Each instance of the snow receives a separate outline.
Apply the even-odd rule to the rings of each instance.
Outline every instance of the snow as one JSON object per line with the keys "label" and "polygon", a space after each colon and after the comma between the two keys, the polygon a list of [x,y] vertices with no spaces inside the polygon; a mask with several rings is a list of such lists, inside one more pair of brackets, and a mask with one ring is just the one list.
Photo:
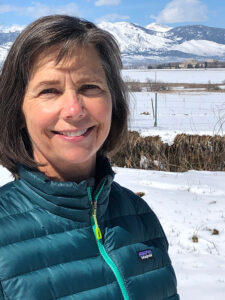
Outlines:
{"label": "snow", "polygon": [[0,186],[1,186],[9,182],[10,180],[11,182],[13,178],[9,172],[4,168],[0,165]]}
{"label": "snow", "polygon": [[216,43],[216,42],[204,40],[189,40],[191,41],[186,41],[181,44],[177,45],[171,47],[171,50],[176,50],[181,51],[185,53],[188,53],[201,56],[224,56],[225,54],[225,45]]}
{"label": "snow", "polygon": [[168,47],[172,42],[172,41],[163,37],[155,35],[150,34],[146,29],[139,27],[131,23],[125,22],[119,22],[113,23],[107,22],[103,22],[98,25],[99,27],[112,33],[118,42],[119,43],[121,52],[127,53],[138,52],[151,52],[155,50],[159,50],[163,48]]}
{"label": "snow", "polygon": [[[170,245],[169,251],[178,280],[178,291],[182,300],[225,300],[225,212],[224,208],[225,194],[224,184],[225,180],[225,172],[190,171],[183,173],[179,173],[145,170],[139,170],[114,167],[116,174],[115,180],[135,192],[145,192],[144,198],[159,218],[165,231]],[[139,131],[143,135],[160,135],[165,142],[172,143],[176,133],[207,134],[223,133],[223,117],[225,110],[225,93],[189,92],[180,91],[179,93],[158,94],[158,127],[154,127],[153,123],[151,97],[154,101],[154,94],[145,92],[133,93],[130,97],[130,105],[131,111],[130,128]],[[175,81],[184,82],[200,82],[206,83],[210,80],[215,83],[224,82],[224,70],[191,70],[179,72],[175,70],[157,70],[157,77],[168,82]],[[148,78],[155,78],[154,71],[144,70],[124,70],[122,74],[144,81]],[[7,170],[0,166],[0,186],[13,179]],[[193,241],[193,237],[197,238],[198,242]],[[219,234],[213,234],[217,229]],[[147,116],[142,112],[148,112]]]}
{"label": "snow", "polygon": [[22,31],[26,26],[27,25],[16,25],[16,24],[9,27],[5,27],[7,26],[0,25],[0,32],[6,33],[18,31]]}
{"label": "snow", "polygon": [[194,135],[216,135],[214,134],[224,135],[225,129],[225,93],[189,92],[181,92],[177,93],[157,93],[157,127],[154,127],[154,120],[152,108],[152,101],[155,106],[155,93],[145,92],[139,92],[133,93],[130,97],[130,110],[131,112],[129,126],[130,130],[138,131],[143,136],[161,136],[162,141],[171,145],[177,134],[184,133]]}
{"label": "snow", "polygon": [[[160,136],[162,141],[171,145],[177,134],[184,133],[194,135],[196,134],[201,135],[224,135],[225,131],[225,93],[219,92],[213,92],[201,91],[189,92],[181,90],[177,92],[163,93],[157,93],[157,127],[154,127],[154,120],[152,106],[152,102],[155,107],[155,93],[147,92],[136,92],[130,93],[130,110],[131,112],[129,126],[130,130],[138,131],[143,136]],[[223,83],[225,78],[225,69],[211,69],[161,70],[131,70],[122,70],[122,75],[125,81],[136,80],[142,82],[147,82],[148,80],[175,83]]]}
{"label": "snow", "polygon": [[217,68],[213,69],[208,69],[127,69],[122,71],[122,75],[125,81],[134,80],[142,82],[147,82],[148,80],[164,82],[177,83],[209,83],[209,81],[212,83],[223,83],[225,80],[225,69],[221,68],[219,69]]}
{"label": "snow", "polygon": [[[149,24],[145,28],[128,22],[117,22],[113,23],[107,22],[103,22],[97,25],[103,29],[110,32],[115,37],[119,44],[122,54],[123,62],[127,65],[132,65],[141,63],[143,64],[152,61],[183,61],[185,58],[198,56],[201,59],[213,58],[218,57],[223,60],[225,53],[225,45],[218,43],[206,40],[208,38],[205,34],[202,27],[198,30],[191,26],[189,28],[183,27],[177,28],[178,36],[171,32],[172,27],[169,27],[154,23]],[[186,39],[186,36],[183,30],[188,34],[193,35],[192,40],[181,43],[181,40]],[[219,41],[219,34],[215,35],[215,39]],[[201,39],[197,37],[201,34]],[[176,53],[177,50],[181,53]]]}
{"label": "snow", "polygon": [[158,24],[154,22],[155,23],[152,23],[146,26],[147,29],[153,30],[159,32],[166,32],[172,29],[173,28],[165,25]]}
{"label": "snow", "polygon": [[5,59],[12,44],[12,42],[7,42],[9,43],[6,43],[0,46],[0,62],[3,62]]}
{"label": "snow", "polygon": [[[178,291],[182,300],[223,300],[225,293],[225,215],[224,207],[225,191],[224,187],[225,173],[221,172],[191,171],[183,173],[174,173],[155,171],[140,170],[120,168],[116,167],[116,181],[135,192],[145,192],[144,199],[158,216],[169,241],[169,251],[177,277],[178,283]],[[192,238],[195,234],[198,238],[198,242],[194,244]],[[218,235],[212,235],[214,229],[219,231]]]}
{"label": "snow", "polygon": [[[225,191],[224,187],[225,177],[225,172],[190,171],[183,173],[174,173],[146,170],[136,170],[116,167],[116,180],[121,184],[136,192],[145,192],[144,198],[160,219],[170,244],[169,252],[176,272],[178,283],[178,291],[182,300],[196,299],[201,300],[225,300],[225,212],[224,207]],[[223,134],[224,128],[223,124],[225,119],[225,93],[191,92],[181,91],[177,93],[158,93],[158,127],[153,127],[154,121],[152,113],[152,98],[154,104],[155,94],[146,92],[134,93],[130,96],[130,106],[131,110],[130,129],[139,131],[142,136],[159,135],[163,141],[172,144],[175,137],[178,133],[196,134],[200,135],[207,134]],[[144,82],[149,78],[153,80],[157,79],[166,82],[206,83],[210,82],[219,83],[224,82],[224,69],[208,70],[124,70],[122,75]],[[218,230],[218,235],[213,234],[214,229]],[[192,240],[196,235],[198,242]],[[150,114],[142,114],[146,111]]]}

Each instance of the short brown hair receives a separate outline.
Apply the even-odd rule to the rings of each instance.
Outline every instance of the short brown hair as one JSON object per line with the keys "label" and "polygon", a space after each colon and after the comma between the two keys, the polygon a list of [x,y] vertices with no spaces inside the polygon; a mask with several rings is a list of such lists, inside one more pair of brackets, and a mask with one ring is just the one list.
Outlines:
{"label": "short brown hair", "polygon": [[17,38],[12,46],[4,63],[0,77],[0,117],[1,127],[0,150],[0,163],[10,171],[15,177],[17,174],[17,167],[19,163],[32,168],[37,168],[38,164],[34,161],[31,142],[26,128],[22,128],[23,116],[21,108],[32,67],[35,61],[35,57],[43,51],[55,45],[60,45],[57,63],[67,56],[78,46],[84,47],[88,44],[94,45],[100,58],[106,77],[112,100],[112,119],[110,132],[99,153],[104,155],[110,152],[115,153],[127,136],[127,124],[128,112],[127,93],[125,85],[121,77],[121,71],[122,65],[119,48],[117,43],[111,34],[99,28],[91,22],[74,17],[63,15],[54,15],[41,18],[30,24]]}

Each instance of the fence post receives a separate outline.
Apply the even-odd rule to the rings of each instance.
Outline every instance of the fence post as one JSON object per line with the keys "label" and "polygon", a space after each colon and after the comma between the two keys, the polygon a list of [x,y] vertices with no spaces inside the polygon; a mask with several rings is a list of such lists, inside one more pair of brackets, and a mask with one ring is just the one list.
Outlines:
{"label": "fence post", "polygon": [[155,118],[154,127],[157,127],[157,93],[155,93]]}
{"label": "fence post", "polygon": [[155,114],[154,109],[153,98],[151,98],[152,110],[154,120],[155,118]]}

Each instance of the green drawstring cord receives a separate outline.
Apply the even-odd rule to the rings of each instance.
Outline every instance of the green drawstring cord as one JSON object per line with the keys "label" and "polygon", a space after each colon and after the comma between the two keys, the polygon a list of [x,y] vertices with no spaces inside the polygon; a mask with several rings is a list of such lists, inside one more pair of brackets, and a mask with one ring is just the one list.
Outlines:
{"label": "green drawstring cord", "polygon": [[102,238],[101,230],[100,230],[97,220],[97,204],[95,200],[94,204],[93,213],[94,225],[95,223],[94,227],[95,226],[94,230],[95,228],[95,233],[97,240],[101,240]]}
{"label": "green drawstring cord", "polygon": [[100,230],[97,219],[97,201],[102,191],[107,180],[108,179],[105,179],[93,201],[92,198],[91,192],[91,188],[89,186],[87,189],[89,200],[92,204],[93,210],[92,215],[94,222],[94,228],[95,235],[97,240],[101,240],[102,238],[101,230]]}
{"label": "green drawstring cord", "polygon": [[94,202],[92,199],[91,188],[89,187],[87,188],[88,196],[89,200],[92,205],[93,209],[92,214],[92,226],[94,234],[96,238],[97,244],[101,255],[105,261],[111,269],[115,276],[121,290],[124,300],[129,300],[129,298],[125,285],[124,281],[117,267],[105,249],[105,248],[102,242],[102,236],[101,231],[98,224],[97,217],[97,201],[103,189],[107,179],[105,179],[102,185],[94,199]]}

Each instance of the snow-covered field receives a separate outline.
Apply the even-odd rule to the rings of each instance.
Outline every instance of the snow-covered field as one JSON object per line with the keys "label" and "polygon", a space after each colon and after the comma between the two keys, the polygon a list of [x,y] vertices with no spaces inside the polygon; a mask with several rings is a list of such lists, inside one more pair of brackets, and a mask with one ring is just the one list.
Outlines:
{"label": "snow-covered field", "polygon": [[[178,290],[182,300],[225,300],[225,190],[224,186],[225,178],[225,173],[219,172],[207,172],[191,171],[184,173],[174,173],[155,171],[140,170],[116,168],[116,180],[121,184],[129,188],[135,192],[144,192],[145,196],[143,197],[158,216],[162,224],[168,238],[170,246],[170,255],[176,272],[178,283]],[[194,243],[192,239],[193,235],[198,238],[198,242]],[[218,230],[218,235],[213,234],[214,229]]]}
{"label": "snow-covered field", "polygon": [[[225,133],[225,92],[211,92],[201,91],[189,92],[182,90],[168,93],[157,93],[157,127],[154,127],[154,121],[152,105],[155,106],[155,93],[145,92],[138,92],[130,94],[130,105],[131,115],[129,128],[140,132],[142,136],[159,135],[164,142],[172,143],[176,135],[180,133],[206,135],[213,135],[217,134],[222,135]],[[149,79],[159,81],[174,83],[202,83],[207,84],[208,82],[215,83],[223,83],[225,79],[225,69],[195,69],[177,70],[173,69],[171,70],[123,70],[123,76],[125,80],[137,80],[141,82],[145,82]]]}
{"label": "snow-covered field", "polygon": [[[170,253],[177,276],[178,282],[178,289],[182,300],[225,300],[225,190],[224,186],[225,178],[225,172],[214,172],[192,171],[181,173],[173,173],[156,171],[138,170],[116,168],[116,180],[135,192],[145,192],[144,198],[159,217],[168,238],[170,246]],[[225,93],[183,92],[178,93],[158,94],[158,126],[154,127],[151,98],[155,102],[155,94],[143,92],[139,93],[133,93],[130,98],[131,117],[130,122],[130,129],[139,131],[143,136],[152,135],[160,135],[163,141],[171,144],[177,133],[198,134],[207,134],[211,135],[218,134],[224,135],[225,109]],[[174,83],[224,83],[225,69],[209,69],[207,70],[123,70],[123,76],[144,82],[148,79]],[[193,242],[192,237],[197,237],[198,242]]]}
{"label": "snow-covered field", "polygon": [[[136,192],[145,192],[143,197],[158,216],[162,224],[168,238],[170,246],[170,253],[177,276],[178,284],[178,290],[182,300],[225,300],[225,172],[209,172],[191,171],[183,173],[174,173],[154,171],[115,168],[116,173],[116,181]],[[158,94],[158,127],[153,127],[153,121],[151,98],[155,99],[153,93],[133,93],[130,100],[131,112],[130,128],[138,130],[144,135],[160,134],[163,140],[172,143],[174,136],[178,133],[183,132],[195,134],[202,134],[206,133],[213,134],[218,133],[223,134],[222,125],[225,108],[225,93],[191,93],[183,92],[171,94]],[[200,73],[187,71],[188,77],[194,79],[190,82],[197,82],[203,80],[205,84],[210,80],[216,83],[222,82],[225,77],[225,70],[211,70],[203,76],[204,69]],[[123,71],[130,76],[136,76],[141,81],[149,77],[148,71],[127,71]],[[167,71],[166,82],[171,82],[172,79],[182,83],[186,77],[181,72],[177,80],[174,72]],[[0,186],[12,179],[6,170],[0,167]],[[192,241],[194,236],[199,242]],[[150,114],[142,114],[146,111]]]}
{"label": "snow-covered field", "polygon": [[157,127],[154,127],[154,120],[152,108],[152,99],[155,105],[155,93],[139,92],[137,93],[133,93],[130,98],[130,106],[131,114],[129,129],[139,131],[144,136],[157,135],[161,136],[162,140],[171,144],[176,135],[180,133],[205,135],[213,135],[218,134],[223,135],[225,132],[225,93],[190,92],[168,93],[158,93],[157,98]]}
{"label": "snow-covered field", "polygon": [[125,81],[129,81],[130,79],[135,80],[142,82],[145,82],[149,80],[156,81],[174,83],[203,83],[207,84],[210,80],[211,83],[216,83],[220,84],[225,82],[225,69],[221,68],[222,69],[215,69],[154,69],[150,70],[146,69],[134,69],[122,70],[122,74]]}

